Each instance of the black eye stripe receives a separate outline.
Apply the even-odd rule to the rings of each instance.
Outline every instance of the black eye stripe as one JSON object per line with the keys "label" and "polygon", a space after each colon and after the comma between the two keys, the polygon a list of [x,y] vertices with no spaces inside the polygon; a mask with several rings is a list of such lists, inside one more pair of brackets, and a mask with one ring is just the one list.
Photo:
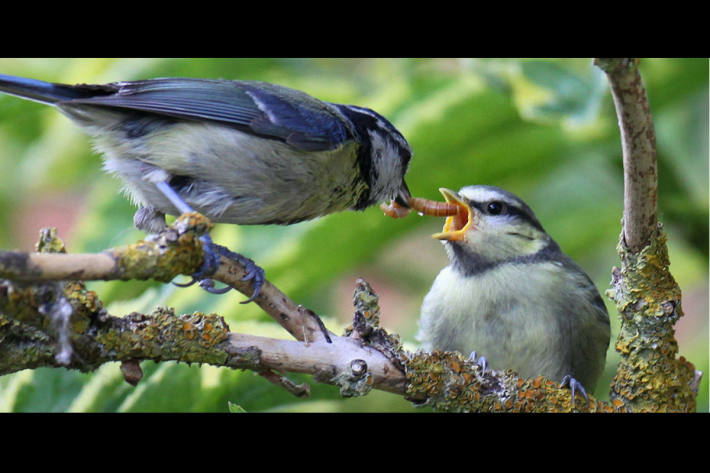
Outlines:
{"label": "black eye stripe", "polygon": [[[503,201],[491,200],[493,201],[479,202],[468,201],[470,205],[477,209],[482,213],[486,215],[500,216],[505,215],[516,217],[528,223],[539,230],[544,232],[543,228],[536,218],[524,209],[518,207]],[[489,212],[488,208],[491,203],[498,203],[502,204],[501,211],[497,214]]]}
{"label": "black eye stripe", "polygon": [[[495,201],[477,202],[469,201],[469,204],[476,208],[481,212],[485,214],[502,215],[516,215],[519,213],[523,212],[516,208],[511,205],[501,201]],[[496,210],[497,207],[497,213],[490,210]]]}

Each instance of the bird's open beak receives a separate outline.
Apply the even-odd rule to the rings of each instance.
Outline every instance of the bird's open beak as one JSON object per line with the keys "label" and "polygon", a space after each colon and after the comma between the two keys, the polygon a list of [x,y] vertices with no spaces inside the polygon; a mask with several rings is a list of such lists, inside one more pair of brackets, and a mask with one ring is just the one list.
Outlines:
{"label": "bird's open beak", "polygon": [[433,238],[441,240],[456,241],[462,240],[466,232],[473,227],[473,221],[474,217],[472,208],[462,200],[456,192],[446,188],[439,188],[447,203],[455,204],[460,211],[455,215],[447,217],[442,232],[431,235]]}

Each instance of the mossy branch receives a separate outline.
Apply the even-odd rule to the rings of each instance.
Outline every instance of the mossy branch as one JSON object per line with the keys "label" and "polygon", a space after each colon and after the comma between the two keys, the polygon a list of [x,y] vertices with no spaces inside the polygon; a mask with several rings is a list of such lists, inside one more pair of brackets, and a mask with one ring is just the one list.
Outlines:
{"label": "mossy branch", "polygon": [[[324,337],[320,320],[316,314],[295,304],[269,283],[262,288],[261,303],[297,340],[291,341],[232,333],[222,317],[215,314],[194,313],[177,316],[172,309],[159,307],[149,314],[133,313],[120,317],[108,315],[95,292],[87,290],[80,276],[101,279],[155,278],[164,282],[181,273],[191,274],[200,263],[202,250],[196,229],[207,228],[199,215],[188,215],[180,218],[171,228],[147,241],[93,255],[68,255],[52,230],[43,231],[37,253],[1,252],[0,258],[0,297],[0,374],[45,366],[91,371],[108,361],[120,361],[127,381],[135,385],[142,377],[139,362],[143,360],[187,362],[253,370],[297,395],[307,394],[307,387],[294,384],[277,372],[310,372],[318,381],[340,385],[345,395],[363,394],[373,388],[404,393],[406,379],[401,368],[393,364],[394,357],[389,358],[360,339],[355,331],[344,337]],[[239,286],[244,292],[251,290],[243,285],[244,270],[231,261],[224,261],[216,279]],[[62,332],[66,337],[66,347],[62,339]]]}
{"label": "mossy branch", "polygon": [[[512,372],[482,371],[479,367],[455,353],[412,353],[404,350],[397,335],[387,333],[379,324],[379,303],[377,295],[363,279],[356,282],[353,323],[342,336],[316,337],[312,340],[284,340],[230,332],[223,318],[215,314],[196,313],[177,315],[169,308],[157,308],[150,314],[133,313],[120,317],[108,315],[94,291],[88,291],[82,281],[64,282],[50,281],[29,282],[23,276],[17,281],[0,281],[0,374],[44,366],[90,371],[109,361],[119,361],[126,380],[135,386],[141,379],[140,361],[145,360],[201,363],[254,371],[298,396],[308,395],[308,385],[296,385],[281,373],[311,373],[315,381],[339,386],[342,396],[359,396],[378,389],[402,395],[413,402],[448,411],[471,411],[550,412],[575,410],[590,411],[614,411],[624,407],[593,400],[585,405],[580,396],[572,406],[569,390],[545,379],[523,380]],[[51,315],[63,299],[72,307],[66,324],[71,354],[66,360],[60,359],[59,330]],[[43,251],[63,251],[63,247],[51,232],[43,232]],[[105,266],[106,272],[100,273],[96,267],[81,274],[128,274]],[[25,263],[39,261],[44,265],[54,259],[24,258]],[[153,253],[140,243],[132,251]],[[35,276],[43,274],[39,267],[27,264]],[[59,275],[57,268],[44,274]],[[91,261],[84,255],[81,261]]]}
{"label": "mossy branch", "polygon": [[[167,283],[182,274],[189,275],[196,272],[202,262],[202,245],[198,237],[212,228],[210,221],[198,213],[189,213],[179,217],[173,224],[160,233],[147,238],[134,244],[115,248],[97,254],[66,254],[62,245],[59,252],[40,251],[31,253],[22,252],[0,251],[0,278],[28,282],[110,280],[144,280],[151,279]],[[299,341],[313,341],[324,336],[321,321],[315,313],[295,303],[270,282],[265,280],[259,295],[253,301]],[[211,279],[222,282],[247,295],[251,295],[253,290],[251,281],[243,281],[246,271],[244,267],[232,259],[221,257],[220,266]],[[42,242],[53,240],[44,231],[37,249],[46,248],[51,244]]]}
{"label": "mossy branch", "polygon": [[657,192],[658,184],[654,128],[647,96],[638,68],[639,60],[627,58],[608,59],[598,58],[594,62],[607,74],[620,127],[624,170],[624,206],[621,237],[617,247],[621,260],[621,269],[613,268],[612,287],[606,294],[615,302],[619,312],[621,329],[615,347],[622,357],[611,387],[611,399],[624,403],[633,411],[694,411],[700,373],[684,357],[677,358],[678,348],[674,335],[674,325],[682,315],[680,288],[670,273],[666,237],[657,218]]}

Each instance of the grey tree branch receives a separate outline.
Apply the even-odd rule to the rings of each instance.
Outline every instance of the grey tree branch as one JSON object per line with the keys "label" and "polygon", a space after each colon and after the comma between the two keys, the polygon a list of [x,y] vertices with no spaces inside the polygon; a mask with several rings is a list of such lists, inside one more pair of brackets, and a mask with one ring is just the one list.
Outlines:
{"label": "grey tree branch", "polygon": [[598,59],[594,62],[607,74],[618,118],[623,152],[624,178],[624,198],[623,227],[617,248],[621,259],[621,268],[612,268],[612,288],[606,294],[615,302],[620,315],[620,332],[615,346],[621,357],[611,388],[612,401],[622,403],[634,411],[666,411],[685,412],[694,411],[697,392],[693,391],[701,375],[684,357],[678,357],[678,345],[674,336],[674,325],[683,314],[680,289],[669,270],[669,261],[665,235],[657,218],[657,171],[654,129],[648,99],[638,69],[638,59]]}
{"label": "grey tree branch", "polygon": [[620,128],[624,170],[624,201],[623,234],[627,246],[635,253],[649,243],[652,234],[656,231],[657,215],[657,172],[655,134],[649,103],[642,79],[638,69],[638,60],[631,58],[598,58],[594,61],[608,76]]}

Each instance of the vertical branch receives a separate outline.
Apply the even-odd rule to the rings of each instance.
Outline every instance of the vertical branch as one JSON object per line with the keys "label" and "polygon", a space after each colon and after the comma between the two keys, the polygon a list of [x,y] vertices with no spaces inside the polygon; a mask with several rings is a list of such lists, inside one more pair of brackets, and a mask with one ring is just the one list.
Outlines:
{"label": "vertical branch", "polygon": [[638,67],[638,60],[630,58],[599,58],[594,61],[608,76],[620,128],[623,155],[624,177],[624,200],[623,231],[624,241],[632,252],[637,253],[647,244],[656,228],[657,216],[657,175],[655,133],[647,95]]}
{"label": "vertical branch", "polygon": [[657,171],[654,129],[648,99],[638,69],[638,59],[597,59],[594,63],[607,73],[618,117],[623,153],[624,181],[624,199],[623,226],[618,248],[622,268],[613,268],[612,287],[606,294],[616,303],[620,316],[620,331],[615,347],[621,357],[611,388],[611,397],[615,402],[622,403],[633,411],[694,411],[696,394],[693,390],[700,373],[695,371],[693,365],[678,355],[678,346],[674,336],[674,325],[683,314],[680,289],[670,272],[666,238],[661,225],[657,220]]}

